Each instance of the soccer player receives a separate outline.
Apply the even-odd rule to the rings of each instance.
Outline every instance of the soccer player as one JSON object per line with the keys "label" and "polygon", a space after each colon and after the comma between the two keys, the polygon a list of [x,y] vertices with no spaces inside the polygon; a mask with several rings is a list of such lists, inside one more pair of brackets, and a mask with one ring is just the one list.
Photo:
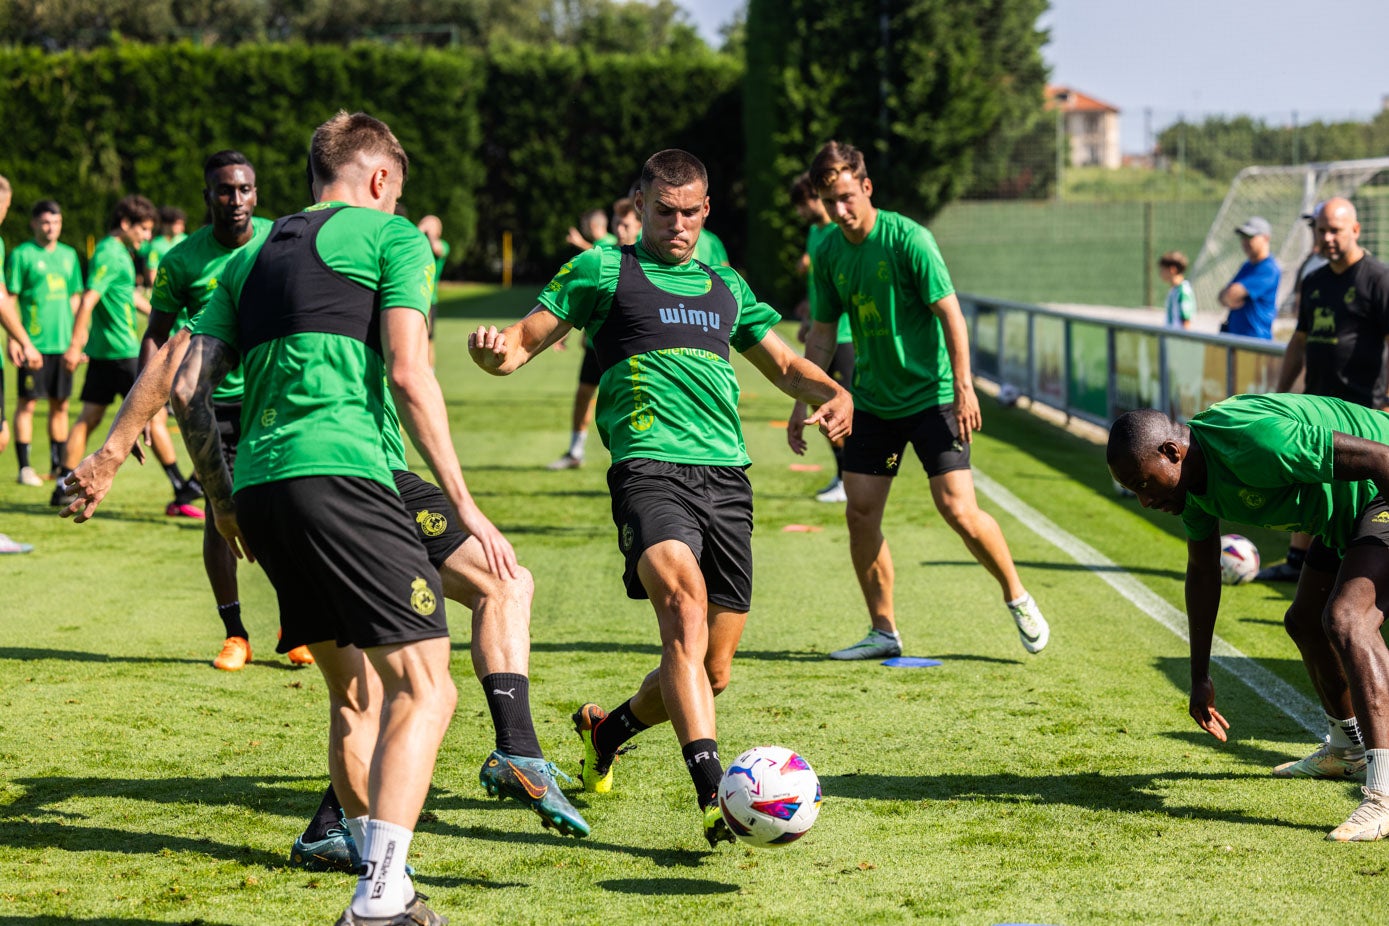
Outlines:
{"label": "soccer player", "polygon": [[163,206],[158,209],[159,221],[159,234],[153,237],[143,250],[145,261],[145,285],[152,286],[157,277],[158,268],[164,256],[174,247],[187,238],[186,229],[186,215],[183,210],[173,206]]}
{"label": "soccer player", "polygon": [[[830,217],[840,228],[826,236],[812,256],[817,297],[805,355],[824,369],[835,355],[839,317],[849,315],[856,359],[854,380],[855,416],[852,435],[846,440],[843,466],[851,556],[873,625],[864,640],[829,655],[840,660],[878,659],[902,654],[893,601],[893,563],[881,526],[887,499],[907,444],[911,442],[928,475],[935,508],[997,582],[1025,650],[1039,653],[1048,643],[1049,626],[1017,574],[1005,537],[994,519],[978,507],[970,467],[971,433],[982,425],[971,375],[966,325],[947,270],[930,231],[903,216],[873,207],[871,183],[861,151],[831,140],[814,157],[809,174]],[[796,404],[788,421],[788,441],[795,452],[804,453],[805,406]]]}
{"label": "soccer player", "polygon": [[608,231],[608,218],[602,209],[592,209],[583,213],[580,217],[578,226],[569,228],[566,237],[567,242],[582,251],[597,247],[617,247],[618,236]]}
{"label": "soccer player", "polygon": [[[89,432],[100,424],[109,405],[119,396],[128,396],[138,372],[139,342],[138,315],[149,313],[149,302],[137,289],[136,268],[132,254],[150,239],[157,213],[152,201],[135,193],[122,198],[114,207],[108,233],[96,247],[88,269],[87,288],[80,301],[70,342],[62,360],[70,375],[86,357],[89,365],[81,396],[82,408],[70,431],[60,477],[70,472],[85,454]],[[58,507],[67,503],[62,479],[57,480],[50,503]]]}
{"label": "soccer player", "polygon": [[[9,336],[8,351],[12,363],[19,369],[39,369],[42,364],[42,357],[34,347],[24,329],[6,286],[3,272],[0,272],[0,324]],[[8,424],[5,414],[3,365],[0,361],[0,453],[8,446],[10,437]],[[8,212],[12,196],[11,186],[7,178],[0,174],[0,223],[2,223]],[[0,269],[5,265],[5,244],[0,238]],[[12,550],[9,552],[29,552]],[[27,545],[13,544],[17,547]]]}
{"label": "soccer player", "polygon": [[10,253],[6,265],[6,287],[17,301],[20,320],[42,358],[40,367],[19,370],[15,424],[19,484],[37,487],[44,483],[30,462],[33,412],[38,398],[45,397],[49,402],[50,470],[56,474],[65,458],[65,445],[68,435],[68,403],[72,385],[72,375],[63,362],[63,355],[70,345],[74,317],[83,288],[77,251],[58,240],[62,227],[61,206],[50,198],[36,202],[30,213],[34,240],[23,242]]}
{"label": "soccer player", "polygon": [[714,696],[728,685],[732,659],[750,608],[752,496],[744,470],[749,463],[737,410],[738,386],[728,354],[736,348],[777,388],[821,407],[811,420],[837,438],[848,431],[852,403],[846,391],[813,365],[796,356],[772,330],[779,314],[756,299],[735,271],[692,260],[709,208],[705,166],[689,152],[670,148],[652,155],[644,164],[635,204],[642,217],[643,236],[635,246],[587,251],[564,265],[527,316],[504,330],[480,328],[469,337],[470,355],[486,372],[509,375],[578,326],[591,334],[602,370],[598,416],[600,435],[614,458],[608,477],[628,597],[652,601],[662,641],[661,666],[646,676],[633,697],[608,715],[595,704],[584,704],[573,718],[586,750],[580,772],[586,791],[611,790],[611,765],[623,744],[639,731],[670,719],[693,783],[708,844],[734,838],[720,815],[715,794],[723,772],[717,751]]}
{"label": "soccer player", "polygon": [[438,285],[451,249],[449,243],[442,238],[442,221],[438,216],[431,214],[421,219],[417,226],[418,230],[428,239],[434,260],[434,270],[429,317],[428,322],[430,343],[429,348],[429,362],[432,370],[435,365],[434,339],[438,297]]}
{"label": "soccer player", "polygon": [[[807,295],[801,320],[800,339],[803,343],[809,333],[813,309],[817,299],[812,256],[825,236],[837,228],[830,219],[808,174],[803,172],[795,181],[791,190],[792,204],[801,220],[808,227],[806,247],[797,268],[799,274],[806,279]],[[848,313],[840,315],[834,352],[826,371],[842,385],[851,386],[853,381],[854,361],[853,342]],[[814,496],[818,501],[826,503],[844,503],[847,499],[843,485],[843,444],[830,442],[836,468],[835,477]]]}
{"label": "soccer player", "polygon": [[[385,124],[365,114],[339,113],[316,129],[309,150],[315,206],[277,221],[270,234],[229,263],[210,305],[201,314],[174,388],[175,409],[198,464],[219,531],[238,554],[259,558],[280,599],[283,650],[307,643],[331,691],[330,772],[364,862],[357,888],[340,924],[442,923],[414,891],[403,866],[457,694],[449,673],[450,646],[439,581],[395,488],[381,436],[387,382],[403,420],[471,537],[465,542],[479,567],[497,576],[518,577],[512,546],[475,505],[458,466],[441,392],[427,365],[427,317],[434,259],[424,238],[408,221],[392,214],[409,169],[406,154]],[[211,391],[240,356],[244,362],[245,397],[234,495],[218,438]]]}
{"label": "soccer player", "polygon": [[1136,494],[1141,504],[1179,516],[1188,541],[1186,598],[1190,636],[1190,714],[1200,727],[1224,742],[1229,724],[1215,706],[1215,689],[1209,673],[1211,643],[1221,594],[1219,559],[1222,520],[1285,530],[1303,530],[1315,536],[1284,624],[1296,644],[1327,718],[1328,742],[1307,758],[1275,767],[1276,777],[1366,778],[1363,803],[1327,837],[1336,841],[1374,841],[1389,834],[1389,652],[1379,631],[1384,617],[1376,601],[1389,591],[1389,507],[1377,487],[1389,484],[1389,415],[1333,398],[1292,395],[1240,395],[1220,402],[1181,425],[1154,409],[1123,414],[1111,428],[1106,459],[1113,477]]}

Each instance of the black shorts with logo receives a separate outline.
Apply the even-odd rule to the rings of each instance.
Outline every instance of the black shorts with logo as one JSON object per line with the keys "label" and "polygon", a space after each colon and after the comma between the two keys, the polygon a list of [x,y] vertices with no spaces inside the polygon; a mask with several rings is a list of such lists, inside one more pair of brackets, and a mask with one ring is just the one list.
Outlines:
{"label": "black shorts with logo", "polygon": [[[1351,536],[1345,547],[1367,546],[1389,548],[1389,506],[1381,495],[1376,495],[1357,519]],[[1336,574],[1339,570],[1344,555],[1328,546],[1318,537],[1314,537],[1305,559],[1305,565],[1319,571]]]}
{"label": "black shorts with logo", "polygon": [[248,545],[276,589],[283,635],[276,650],[282,654],[297,646],[335,640],[339,646],[368,647],[412,642],[448,636],[441,580],[428,558],[400,498],[385,485],[364,477],[308,476],[248,486],[235,493],[238,522]]}
{"label": "black shorts with logo", "polygon": [[401,500],[412,520],[418,537],[426,549],[428,559],[437,569],[471,536],[462,526],[442,490],[411,471],[394,471],[393,475]]}
{"label": "black shorts with logo", "polygon": [[636,569],[644,550],[667,540],[679,540],[688,546],[701,567],[710,603],[736,611],[748,611],[751,603],[752,573],[751,539],[753,524],[751,487],[743,467],[694,465],[633,458],[613,465],[608,472],[614,522],[617,528],[619,546],[625,557],[624,581],[629,599],[649,598]]}
{"label": "black shorts with logo", "polygon": [[953,405],[946,404],[929,407],[919,412],[900,418],[886,419],[855,408],[851,435],[845,439],[843,470],[847,472],[891,477],[897,474],[906,445],[910,442],[929,477],[934,477],[948,472],[970,468],[970,445],[960,438]]}
{"label": "black shorts with logo", "polygon": [[112,404],[118,395],[123,398],[128,395],[139,372],[137,358],[125,359],[93,359],[89,361],[86,379],[80,397],[80,402],[104,406]]}
{"label": "black shorts with logo", "polygon": [[72,390],[72,372],[68,370],[63,362],[63,354],[43,354],[43,366],[37,370],[23,368],[18,371],[18,397],[25,400],[43,398],[59,400],[70,398]]}

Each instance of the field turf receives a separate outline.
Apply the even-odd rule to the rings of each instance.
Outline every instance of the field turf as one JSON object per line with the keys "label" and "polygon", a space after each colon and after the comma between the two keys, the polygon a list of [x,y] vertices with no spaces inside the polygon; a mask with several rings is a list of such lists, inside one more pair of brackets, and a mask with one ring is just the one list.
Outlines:
{"label": "field turf", "polygon": [[[450,602],[460,701],[411,853],[419,887],[455,923],[831,923],[1088,924],[1285,923],[1314,912],[1382,909],[1389,847],[1323,841],[1358,803],[1354,784],[1271,779],[1268,768],[1312,749],[1310,732],[1221,667],[1214,675],[1232,742],[1220,746],[1186,717],[1186,644],[1102,579],[1128,575],[1167,604],[1180,607],[1185,549],[1174,520],[1113,497],[1100,450],[1029,415],[987,403],[974,465],[1022,504],[983,502],[1005,529],[1024,579],[1052,623],[1051,645],[1038,657],[1025,654],[992,582],[933,511],[925,477],[912,462],[894,490],[885,527],[896,559],[898,612],[907,654],[941,659],[940,668],[902,669],[824,659],[868,627],[849,562],[841,508],[811,499],[827,473],[791,471],[790,463],[832,464],[821,441],[806,461],[791,456],[778,426],[791,405],[739,360],[756,507],[754,607],[729,689],[718,701],[723,758],[762,742],[795,747],[817,770],[827,800],[806,839],[777,851],[704,845],[687,775],[669,726],[648,731],[618,764],[613,795],[572,797],[594,827],[587,840],[556,837],[520,806],[486,798],[476,772],[493,743],[487,709],[469,666],[467,613]],[[257,658],[245,671],[227,675],[208,666],[223,637],[201,567],[199,524],[163,516],[169,488],[157,467],[128,464],[94,522],[60,522],[47,506],[48,491],[15,485],[13,453],[0,456],[0,531],[38,547],[29,555],[0,557],[0,924],[332,924],[347,902],[353,877],[291,869],[285,857],[325,787],[325,688],[315,669],[297,670],[273,653],[277,609],[258,569],[243,567],[242,604]],[[531,304],[527,291],[469,291],[447,301],[438,333],[439,373],[470,487],[537,577],[531,673],[534,716],[546,754],[575,774],[579,752],[567,716],[584,700],[616,706],[659,658],[650,606],[625,599],[604,474],[605,454],[594,436],[584,469],[551,474],[543,466],[564,451],[579,350],[549,354],[509,379],[489,379],[466,360],[465,333],[482,318],[511,319]],[[1290,587],[1248,586],[1226,591],[1218,633],[1245,656],[1225,662],[1239,672],[1252,660],[1293,687],[1281,707],[1306,715],[1311,695],[1281,621]],[[1045,521],[1094,550],[1077,560],[1028,527]],[[1281,555],[1281,538],[1254,533],[1264,553]]]}

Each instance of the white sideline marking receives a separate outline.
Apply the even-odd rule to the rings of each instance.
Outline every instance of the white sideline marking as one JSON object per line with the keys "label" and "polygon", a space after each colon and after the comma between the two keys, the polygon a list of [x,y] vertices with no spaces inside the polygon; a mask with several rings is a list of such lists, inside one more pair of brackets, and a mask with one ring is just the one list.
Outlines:
{"label": "white sideline marking", "polygon": [[[1093,572],[1141,611],[1186,642],[1189,638],[1185,614],[1152,591],[1107,557],[1064,530],[977,469],[973,469],[974,480],[980,491],[1004,508],[1035,533]],[[1212,641],[1212,661],[1233,675],[1266,701],[1314,735],[1322,735],[1327,721],[1320,706],[1216,635]]]}

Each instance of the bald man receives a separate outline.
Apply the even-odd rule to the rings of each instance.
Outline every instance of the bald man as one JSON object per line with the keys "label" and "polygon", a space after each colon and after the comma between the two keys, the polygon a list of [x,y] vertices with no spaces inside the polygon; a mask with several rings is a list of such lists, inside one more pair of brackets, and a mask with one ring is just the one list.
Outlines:
{"label": "bald man", "polygon": [[1189,712],[1198,725],[1224,743],[1229,724],[1215,706],[1215,690],[1209,672],[1211,646],[1221,591],[1219,560],[1222,520],[1276,529],[1305,531],[1315,536],[1293,600],[1285,616],[1285,628],[1295,642],[1328,719],[1328,740],[1310,756],[1274,768],[1276,777],[1365,778],[1364,800],[1345,822],[1327,835],[1333,841],[1374,841],[1389,835],[1389,650],[1379,632],[1384,616],[1377,603],[1389,588],[1389,508],[1377,487],[1389,485],[1389,415],[1333,398],[1292,395],[1242,395],[1222,401],[1181,425],[1153,409],[1123,414],[1111,428],[1106,457],[1113,478],[1135,493],[1142,505],[1180,516],[1189,543],[1185,594],[1189,621],[1191,686]]}
{"label": "bald man", "polygon": [[[1300,285],[1298,322],[1286,348],[1277,389],[1287,393],[1300,373],[1305,373],[1305,393],[1330,396],[1370,408],[1383,409],[1386,399],[1385,343],[1389,336],[1389,266],[1369,255],[1359,244],[1360,229],[1355,208],[1349,200],[1340,197],[1327,200],[1316,209],[1313,221],[1314,248],[1328,263],[1307,275]],[[1309,541],[1294,536],[1286,562],[1264,569],[1258,577],[1263,580],[1297,581]]]}

